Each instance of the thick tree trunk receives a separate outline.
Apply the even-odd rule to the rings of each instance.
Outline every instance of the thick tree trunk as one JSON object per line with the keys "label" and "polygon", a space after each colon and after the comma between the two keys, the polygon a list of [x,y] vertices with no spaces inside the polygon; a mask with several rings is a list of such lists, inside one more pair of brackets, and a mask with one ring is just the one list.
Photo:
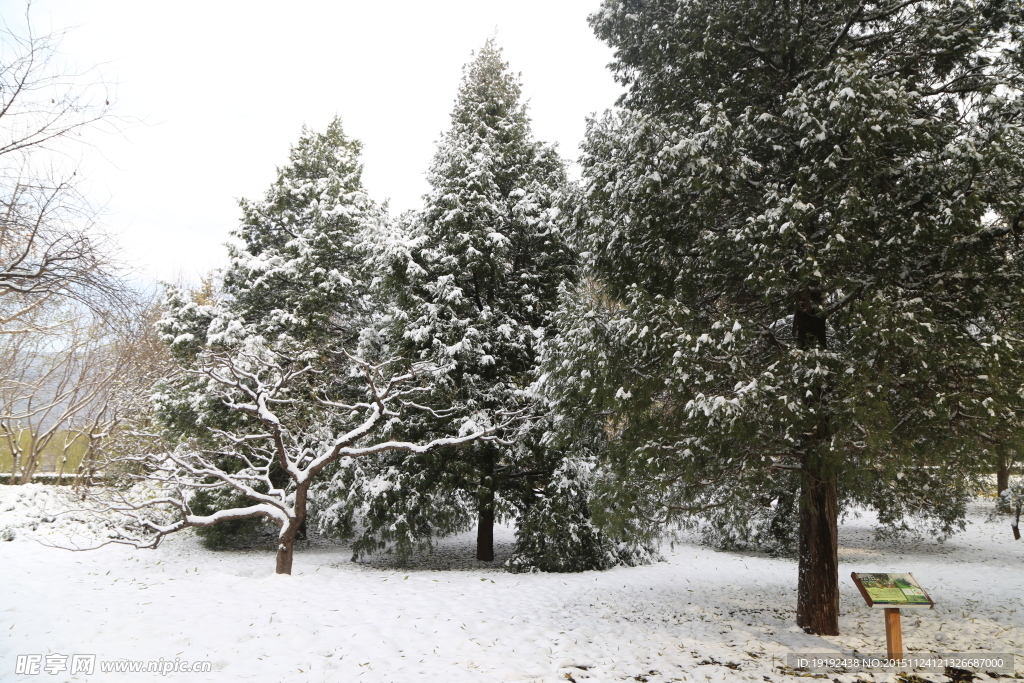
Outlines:
{"label": "thick tree trunk", "polygon": [[833,469],[814,461],[816,454],[809,454],[809,462],[805,464],[802,487],[799,534],[799,565],[797,609],[797,624],[808,632],[819,635],[838,635],[839,597],[837,543],[838,501],[836,476]]}
{"label": "thick tree trunk", "polygon": [[290,518],[279,538],[276,567],[276,574],[291,574],[292,568],[295,541],[300,531],[305,529],[308,480],[305,485],[298,486],[295,495],[294,511],[297,516]]}
{"label": "thick tree trunk", "polygon": [[495,516],[492,502],[492,505],[488,508],[480,507],[478,518],[478,525],[477,542],[476,559],[482,561],[493,561],[494,557],[494,545],[493,541]]}
{"label": "thick tree trunk", "polygon": [[292,519],[278,540],[278,568],[273,570],[277,573],[292,573],[292,559],[295,555],[295,538],[298,534],[302,522]]}
{"label": "thick tree trunk", "polygon": [[496,465],[497,455],[492,448],[485,446],[487,450],[482,459],[482,469],[477,498],[478,502],[478,519],[476,559],[482,561],[494,561],[494,546],[493,539],[494,533],[495,511],[494,474]]}
{"label": "thick tree trunk", "polygon": [[286,574],[290,575],[292,570],[294,546],[294,538],[280,539],[277,553],[276,564],[276,574]]}
{"label": "thick tree trunk", "polygon": [[[823,387],[816,387],[805,399],[813,407],[817,423],[813,425],[805,443],[800,510],[797,616],[797,624],[807,632],[819,635],[838,635],[839,597],[838,574],[838,484],[835,463],[831,462],[826,446],[830,431],[826,393]],[[793,331],[800,349],[827,348],[827,318],[819,313],[821,293],[808,292],[794,312]]]}

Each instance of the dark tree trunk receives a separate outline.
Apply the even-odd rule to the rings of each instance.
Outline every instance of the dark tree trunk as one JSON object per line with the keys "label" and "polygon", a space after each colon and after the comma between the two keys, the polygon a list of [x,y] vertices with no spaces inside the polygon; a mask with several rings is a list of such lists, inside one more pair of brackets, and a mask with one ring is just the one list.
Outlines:
{"label": "dark tree trunk", "polygon": [[[834,470],[817,462],[807,462],[804,468],[800,510],[797,624],[810,633],[821,635],[838,635],[839,598],[837,545],[838,495],[836,476]],[[809,453],[809,460],[816,456]]]}
{"label": "dark tree trunk", "polygon": [[495,516],[492,502],[491,507],[480,507],[478,518],[477,548],[476,553],[476,559],[482,561],[493,561],[494,557],[494,545],[493,541]]}
{"label": "dark tree trunk", "polygon": [[815,347],[827,348],[827,325],[825,317],[806,312],[799,309],[794,312],[794,332],[799,348],[804,349]]}
{"label": "dark tree trunk", "polygon": [[495,500],[495,486],[494,477],[497,461],[497,454],[491,446],[485,445],[485,451],[481,456],[481,474],[477,496],[478,504],[478,526],[476,559],[482,561],[494,561],[494,545],[493,540],[495,516],[494,504]]}
{"label": "dark tree trunk", "polygon": [[[827,448],[830,430],[826,387],[819,387],[808,393],[806,400],[814,410],[817,418],[806,436],[800,502],[797,624],[808,632],[819,635],[838,635],[839,597],[838,558],[838,491],[837,470]],[[809,293],[795,311],[793,323],[794,336],[800,349],[827,348],[827,320],[815,310],[820,303],[820,294]]]}

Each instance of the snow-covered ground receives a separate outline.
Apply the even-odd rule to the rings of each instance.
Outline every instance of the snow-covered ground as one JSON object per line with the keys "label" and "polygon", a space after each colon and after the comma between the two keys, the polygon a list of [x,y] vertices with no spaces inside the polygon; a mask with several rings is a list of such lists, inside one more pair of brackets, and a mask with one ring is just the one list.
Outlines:
{"label": "snow-covered ground", "polygon": [[[449,539],[408,569],[393,568],[384,560],[353,564],[346,548],[327,545],[298,551],[293,576],[274,576],[271,551],[210,552],[188,534],[173,538],[154,551],[112,546],[80,553],[42,546],[29,538],[39,502],[53,503],[46,486],[0,487],[0,539],[6,525],[15,527],[15,540],[0,543],[0,681],[144,681],[164,678],[154,673],[108,673],[15,675],[17,654],[95,654],[99,660],[212,661],[212,673],[170,673],[165,679],[196,681],[348,682],[575,681],[797,681],[778,666],[788,652],[885,652],[882,612],[867,608],[849,578],[850,571],[912,571],[938,603],[935,610],[904,611],[903,630],[907,651],[1017,652],[1017,673],[1024,673],[1024,542],[1013,541],[1007,521],[987,522],[988,502],[974,505],[968,531],[939,546],[931,541],[884,543],[874,540],[868,517],[847,520],[841,529],[842,636],[825,638],[805,634],[794,625],[796,570],[795,561],[717,552],[686,542],[664,550],[666,561],[649,566],[578,574],[510,575],[499,570],[513,540],[507,528],[498,534],[499,561],[493,565],[471,561],[473,535]],[[830,675],[835,682],[894,680],[891,675]],[[925,674],[928,680],[946,680],[939,674]]]}

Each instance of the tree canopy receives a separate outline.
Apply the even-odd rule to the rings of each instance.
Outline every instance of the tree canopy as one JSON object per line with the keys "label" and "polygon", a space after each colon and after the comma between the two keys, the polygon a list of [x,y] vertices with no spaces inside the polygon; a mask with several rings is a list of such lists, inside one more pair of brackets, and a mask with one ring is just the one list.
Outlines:
{"label": "tree canopy", "polygon": [[[431,188],[422,211],[406,219],[406,228],[383,253],[388,272],[386,287],[394,298],[390,339],[413,357],[441,367],[437,395],[460,405],[460,411],[526,410],[539,341],[544,337],[560,283],[570,276],[574,258],[564,243],[558,207],[567,187],[564,165],[553,147],[534,140],[518,77],[510,72],[493,40],[489,40],[464,69],[448,131],[443,135],[427,177]],[[482,442],[454,453],[438,453],[379,463],[376,472],[364,475],[373,483],[359,504],[372,511],[364,542],[369,549],[393,541],[405,553],[414,539],[469,528],[475,516],[478,529],[477,559],[492,560],[494,519],[511,518],[533,499],[535,485],[552,472],[558,461],[525,436],[511,443]],[[444,423],[407,425],[408,429],[429,431]]]}
{"label": "tree canopy", "polygon": [[596,419],[607,432],[618,510],[656,522],[698,513],[711,520],[719,540],[745,544],[770,536],[797,543],[800,556],[798,623],[816,633],[837,632],[836,520],[840,510],[854,504],[874,506],[883,522],[899,527],[911,516],[931,518],[941,534],[961,526],[969,474],[997,432],[1015,426],[1021,402],[1020,332],[1022,279],[1018,229],[1022,209],[1021,9],[1009,2],[779,2],[767,0],[607,0],[590,19],[597,34],[616,50],[612,70],[628,89],[617,110],[591,122],[585,144],[582,199],[576,210],[576,246],[584,257],[584,278],[561,305],[562,333],[549,348],[547,389],[577,426]]}

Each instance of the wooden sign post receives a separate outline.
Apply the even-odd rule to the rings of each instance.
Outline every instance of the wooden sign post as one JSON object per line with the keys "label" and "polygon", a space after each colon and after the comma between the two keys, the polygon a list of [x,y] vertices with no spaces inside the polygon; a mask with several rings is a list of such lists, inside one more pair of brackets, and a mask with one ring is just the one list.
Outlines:
{"label": "wooden sign post", "polygon": [[901,613],[899,608],[885,608],[884,614],[887,655],[888,659],[903,659],[903,651],[901,625]]}
{"label": "wooden sign post", "polygon": [[887,656],[891,659],[903,659],[903,650],[901,626],[901,608],[934,608],[934,603],[912,574],[884,573],[860,573],[854,572],[850,575],[869,607],[884,609]]}

